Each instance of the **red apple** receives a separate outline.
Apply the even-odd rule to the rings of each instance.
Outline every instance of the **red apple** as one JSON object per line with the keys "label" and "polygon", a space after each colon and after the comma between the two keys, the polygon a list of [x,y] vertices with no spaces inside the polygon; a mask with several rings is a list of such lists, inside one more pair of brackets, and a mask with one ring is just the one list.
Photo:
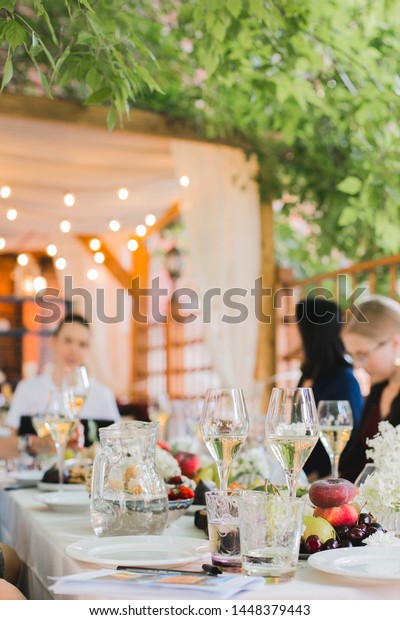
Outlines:
{"label": "red apple", "polygon": [[314,509],[314,516],[322,517],[330,523],[333,527],[354,525],[358,521],[359,512],[353,504],[346,503],[340,506],[330,507],[324,508],[318,507]]}
{"label": "red apple", "polygon": [[200,457],[198,455],[187,452],[177,452],[174,456],[178,463],[181,469],[182,474],[187,477],[192,478],[198,471],[200,469],[201,463]]}
{"label": "red apple", "polygon": [[345,479],[337,478],[339,479],[333,479],[319,480],[311,484],[309,491],[309,496],[310,500],[315,506],[323,508],[337,507],[350,502],[353,500],[356,494],[356,489],[353,483]]}

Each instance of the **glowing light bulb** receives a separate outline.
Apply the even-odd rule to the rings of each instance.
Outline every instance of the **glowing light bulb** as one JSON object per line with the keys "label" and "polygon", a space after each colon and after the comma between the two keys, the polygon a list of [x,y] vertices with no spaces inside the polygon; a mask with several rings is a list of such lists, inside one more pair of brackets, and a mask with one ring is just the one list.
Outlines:
{"label": "glowing light bulb", "polygon": [[147,229],[144,225],[141,224],[136,227],[136,232],[137,236],[142,237],[146,235]]}
{"label": "glowing light bulb", "polygon": [[99,240],[100,239],[94,238],[90,241],[89,246],[92,251],[96,251],[100,249],[101,244]]}
{"label": "glowing light bulb", "polygon": [[105,259],[105,257],[103,253],[101,252],[96,252],[95,256],[94,254],[94,259],[96,263],[100,264],[104,263]]}
{"label": "glowing light bulb", "polygon": [[120,200],[124,201],[125,200],[128,198],[129,194],[128,190],[125,188],[120,188],[118,192],[118,196]]}
{"label": "glowing light bulb", "polygon": [[138,246],[138,242],[134,239],[130,239],[127,244],[128,249],[133,252],[137,250]]}
{"label": "glowing light bulb", "polygon": [[11,195],[11,188],[8,186],[2,186],[0,189],[0,194],[1,198],[6,199]]}
{"label": "glowing light bulb", "polygon": [[0,237],[0,250],[4,249],[6,245],[6,240],[4,238]]}
{"label": "glowing light bulb", "polygon": [[36,293],[46,288],[47,286],[47,279],[42,276],[38,276],[34,278],[33,283],[33,288]]}
{"label": "glowing light bulb", "polygon": [[111,220],[109,223],[109,227],[112,231],[116,232],[119,231],[120,227],[120,223],[116,220]]}
{"label": "glowing light bulb", "polygon": [[64,204],[68,207],[72,207],[75,203],[75,198],[73,194],[71,193],[66,193],[64,196]]}
{"label": "glowing light bulb", "polygon": [[14,221],[17,217],[17,210],[14,208],[12,208],[8,210],[6,216],[9,221]]}
{"label": "glowing light bulb", "polygon": [[56,260],[55,265],[57,269],[61,270],[65,269],[65,268],[67,264],[65,259],[60,257]]}
{"label": "glowing light bulb", "polygon": [[69,221],[67,220],[63,220],[60,224],[60,228],[62,232],[67,233],[71,230],[71,225]]}
{"label": "glowing light bulb", "polygon": [[17,260],[18,264],[22,266],[26,266],[28,264],[29,260],[28,256],[25,254],[20,254],[19,256],[18,254]]}
{"label": "glowing light bulb", "polygon": [[181,186],[183,187],[187,187],[190,183],[190,180],[188,176],[184,175],[185,176],[181,176],[179,181]]}
{"label": "glowing light bulb", "polygon": [[56,255],[57,253],[57,247],[53,244],[49,244],[46,249],[48,255],[52,257]]}
{"label": "glowing light bulb", "polygon": [[145,219],[145,222],[147,226],[152,226],[154,225],[156,221],[156,217],[152,214],[148,214]]}
{"label": "glowing light bulb", "polygon": [[92,280],[96,280],[98,276],[98,273],[96,269],[90,269],[87,273],[87,275],[88,279]]}

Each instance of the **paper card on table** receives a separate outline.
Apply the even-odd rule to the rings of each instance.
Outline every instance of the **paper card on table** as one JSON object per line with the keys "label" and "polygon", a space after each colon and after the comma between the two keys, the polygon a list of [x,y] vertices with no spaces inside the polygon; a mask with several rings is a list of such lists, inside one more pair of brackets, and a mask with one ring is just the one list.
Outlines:
{"label": "paper card on table", "polygon": [[185,575],[183,571],[176,570],[176,574],[163,575],[150,573],[146,574],[138,572],[119,570],[102,569],[93,571],[71,575],[57,579],[50,589],[56,594],[103,596],[121,596],[130,594],[142,599],[152,598],[156,595],[160,598],[170,598],[175,593],[178,598],[187,593],[188,597],[220,598],[224,599],[235,598],[240,593],[262,585],[265,580],[261,577],[248,577],[241,575],[226,574],[217,577],[205,575]]}

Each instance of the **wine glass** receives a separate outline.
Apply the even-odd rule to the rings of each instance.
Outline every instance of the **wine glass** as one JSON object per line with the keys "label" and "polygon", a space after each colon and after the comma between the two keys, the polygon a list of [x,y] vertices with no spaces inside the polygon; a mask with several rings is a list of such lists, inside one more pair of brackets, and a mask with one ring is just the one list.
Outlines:
{"label": "wine glass", "polygon": [[202,437],[217,466],[220,482],[220,490],[227,490],[230,470],[233,461],[239,452],[248,435],[249,427],[249,419],[242,389],[233,388],[231,389],[209,389],[206,393],[200,423]]}
{"label": "wine glass", "polygon": [[284,470],[290,499],[296,498],[296,487],[298,478],[302,469],[318,440],[319,434],[318,416],[312,388],[273,388],[265,421],[265,429],[266,437],[273,453]]}
{"label": "wine glass", "polygon": [[77,412],[80,415],[83,406],[87,398],[90,386],[88,372],[86,366],[81,365],[70,370],[65,377],[64,386],[71,396],[72,400],[72,406]]}
{"label": "wine glass", "polygon": [[32,420],[34,427],[40,438],[50,433],[56,447],[59,487],[59,491],[63,491],[63,480],[65,448],[74,429],[79,423],[78,411],[73,406],[73,398],[67,390],[63,389],[62,390],[54,389],[49,394],[44,410],[40,412],[35,413]]}
{"label": "wine glass", "polygon": [[352,410],[349,401],[343,400],[333,401],[335,400],[321,400],[318,405],[318,412],[320,428],[320,437],[325,449],[327,452],[331,462],[331,474],[333,478],[339,478],[339,459],[350,437],[353,427],[353,421]]}

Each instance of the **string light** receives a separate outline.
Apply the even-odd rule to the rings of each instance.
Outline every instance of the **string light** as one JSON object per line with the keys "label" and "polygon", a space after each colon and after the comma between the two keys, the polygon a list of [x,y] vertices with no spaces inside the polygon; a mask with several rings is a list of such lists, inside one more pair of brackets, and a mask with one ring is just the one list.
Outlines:
{"label": "string light", "polygon": [[154,225],[156,221],[156,217],[152,214],[148,214],[145,219],[145,221],[146,225],[150,227]]}
{"label": "string light", "polygon": [[34,278],[33,283],[33,288],[36,293],[46,288],[47,286],[47,281],[45,277],[41,276],[38,276]]}
{"label": "string light", "polygon": [[18,214],[16,209],[14,208],[12,208],[8,210],[6,216],[9,221],[14,221],[17,217]]}
{"label": "string light", "polygon": [[184,175],[185,176],[181,176],[179,181],[181,186],[183,187],[187,187],[190,183],[190,180],[188,176]]}
{"label": "string light", "polygon": [[64,196],[64,204],[68,207],[72,207],[75,203],[75,198],[73,194],[71,193],[66,193]]}
{"label": "string light", "polygon": [[60,224],[60,228],[62,232],[67,233],[71,230],[71,225],[69,221],[67,220],[63,220]]}
{"label": "string light", "polygon": [[146,226],[145,226],[142,224],[141,224],[136,227],[136,232],[137,236],[141,237],[145,236],[145,235],[147,231]]}
{"label": "string light", "polygon": [[112,231],[116,232],[119,231],[120,227],[120,223],[116,220],[111,220],[109,223],[109,227]]}
{"label": "string light", "polygon": [[96,252],[95,256],[94,254],[94,259],[96,263],[100,264],[104,263],[105,259],[105,257],[103,253],[101,252]]}
{"label": "string light", "polygon": [[60,257],[60,258],[57,259],[55,263],[56,268],[60,270],[64,270],[66,267],[67,263],[65,259]]}
{"label": "string light", "polygon": [[100,249],[101,244],[99,240],[100,239],[94,238],[90,240],[89,246],[92,251],[96,251]]}
{"label": "string light", "polygon": [[137,250],[138,246],[138,242],[134,239],[130,239],[127,244],[128,249],[133,252]]}
{"label": "string light", "polygon": [[8,186],[2,186],[0,189],[0,194],[1,198],[6,199],[11,195],[11,188]]}
{"label": "string light", "polygon": [[87,275],[88,279],[92,280],[96,280],[98,277],[98,273],[96,269],[90,269],[87,273]]}
{"label": "string light", "polygon": [[6,240],[4,238],[0,237],[0,250],[4,249],[6,245]]}
{"label": "string light", "polygon": [[57,247],[53,244],[49,244],[46,249],[48,255],[52,257],[56,255],[57,253]]}
{"label": "string light", "polygon": [[123,201],[127,199],[129,195],[129,191],[125,188],[120,188],[118,192],[118,195],[119,199]]}
{"label": "string light", "polygon": [[23,253],[18,255],[17,260],[18,264],[22,266],[26,266],[28,264],[29,260],[28,256],[25,254]]}

